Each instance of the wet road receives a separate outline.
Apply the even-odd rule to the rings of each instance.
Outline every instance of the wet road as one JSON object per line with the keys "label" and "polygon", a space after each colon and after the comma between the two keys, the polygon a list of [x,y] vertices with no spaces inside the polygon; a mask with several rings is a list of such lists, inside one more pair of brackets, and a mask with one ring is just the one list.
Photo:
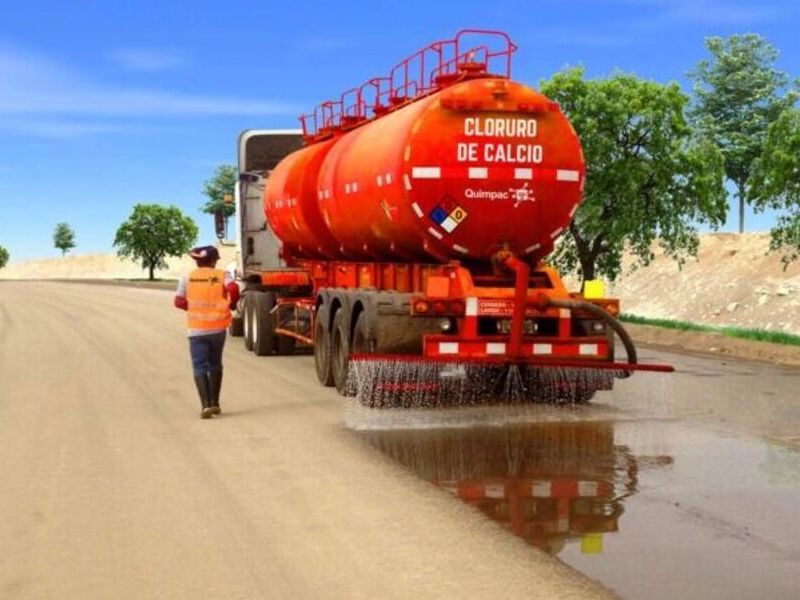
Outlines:
{"label": "wet road", "polygon": [[227,350],[222,419],[199,420],[182,325],[167,292],[66,284],[3,282],[0,286],[0,434],[4,444],[4,473],[0,493],[0,567],[0,598],[452,598],[606,598],[608,587],[624,598],[800,598],[800,458],[800,370],[726,360],[644,352],[645,358],[676,363],[678,374],[634,376],[585,407],[476,408],[445,411],[370,411],[317,385],[310,356],[258,358],[232,339]]}
{"label": "wet road", "polygon": [[619,383],[614,393],[601,393],[590,406],[501,409],[467,409],[440,415],[403,411],[376,414],[351,407],[345,421],[371,445],[421,477],[501,525],[503,529],[603,583],[625,599],[795,599],[800,597],[800,451],[796,443],[800,438],[800,371],[767,365],[645,351],[645,359],[673,362],[678,368],[676,375],[641,376]]}

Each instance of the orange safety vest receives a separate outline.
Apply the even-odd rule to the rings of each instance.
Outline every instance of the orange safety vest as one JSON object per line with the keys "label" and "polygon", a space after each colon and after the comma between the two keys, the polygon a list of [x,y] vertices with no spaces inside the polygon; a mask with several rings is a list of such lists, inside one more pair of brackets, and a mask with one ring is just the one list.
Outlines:
{"label": "orange safety vest", "polygon": [[209,268],[198,268],[189,274],[187,285],[187,325],[190,330],[221,330],[227,328],[231,322],[232,318],[224,282],[225,271]]}

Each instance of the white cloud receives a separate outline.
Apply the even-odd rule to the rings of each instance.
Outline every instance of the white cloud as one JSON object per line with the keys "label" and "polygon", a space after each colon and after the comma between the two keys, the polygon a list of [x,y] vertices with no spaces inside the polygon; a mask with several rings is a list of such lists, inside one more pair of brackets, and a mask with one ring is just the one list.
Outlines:
{"label": "white cloud", "polygon": [[108,57],[113,61],[117,63],[127,70],[150,72],[162,71],[174,69],[184,65],[187,61],[183,55],[175,51],[162,49],[130,48],[119,48],[109,52]]}
{"label": "white cloud", "polygon": [[285,102],[275,102],[234,97],[183,93],[155,89],[123,88],[91,80],[51,60],[6,49],[0,48],[0,116],[22,115],[104,117],[183,117],[249,115],[291,115],[299,112],[298,107]]}
{"label": "white cloud", "polygon": [[52,119],[27,118],[0,119],[0,131],[5,131],[13,134],[52,139],[69,139],[97,134],[117,133],[131,130],[131,128],[120,124],[96,122],[80,122]]}

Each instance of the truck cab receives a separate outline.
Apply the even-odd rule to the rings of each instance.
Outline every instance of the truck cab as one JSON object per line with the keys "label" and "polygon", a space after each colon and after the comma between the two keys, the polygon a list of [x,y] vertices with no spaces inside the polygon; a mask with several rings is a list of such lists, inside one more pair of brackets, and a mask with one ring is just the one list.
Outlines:
{"label": "truck cab", "polygon": [[238,142],[238,170],[239,178],[235,188],[234,200],[236,209],[235,218],[235,240],[231,242],[236,244],[236,270],[238,278],[246,279],[248,274],[285,266],[280,257],[280,244],[270,228],[265,215],[263,200],[265,183],[272,170],[283,158],[301,147],[303,143],[302,131],[294,129],[274,129],[272,130],[247,130],[241,133]]}

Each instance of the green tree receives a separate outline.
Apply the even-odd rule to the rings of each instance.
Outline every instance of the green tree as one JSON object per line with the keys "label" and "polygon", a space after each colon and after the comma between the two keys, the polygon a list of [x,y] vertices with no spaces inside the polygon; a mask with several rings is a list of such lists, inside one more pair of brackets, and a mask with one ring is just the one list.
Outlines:
{"label": "green tree", "polygon": [[54,246],[62,252],[63,257],[67,251],[75,247],[75,231],[65,222],[60,222],[56,224],[53,235]]}
{"label": "green tree", "polygon": [[723,153],[726,177],[736,186],[739,209],[739,233],[744,231],[744,212],[753,164],[762,152],[769,125],[776,120],[783,110],[795,102],[796,96],[793,89],[787,90],[788,76],[773,67],[779,51],[757,34],[743,34],[726,38],[712,37],[706,39],[705,44],[711,55],[711,60],[701,60],[689,76],[695,83],[693,88],[695,97],[690,113],[691,122],[702,136],[713,141]]}
{"label": "green tree", "polygon": [[197,226],[191,218],[184,215],[176,206],[162,206],[154,204],[136,204],[129,218],[118,227],[113,245],[118,248],[117,252],[120,257],[126,257],[141,263],[142,267],[149,269],[149,279],[154,280],[154,270],[166,268],[165,258],[169,256],[179,256],[186,253],[192,246],[198,235]]}
{"label": "green tree", "polygon": [[800,109],[791,109],[786,111],[769,128],[761,157],[756,161],[751,178],[749,196],[757,211],[771,208],[782,211],[771,231],[771,249],[785,252],[782,259],[785,267],[800,257]]}
{"label": "green tree", "polygon": [[2,246],[0,246],[0,269],[5,267],[8,262],[9,258],[9,252]]}
{"label": "green tree", "polygon": [[623,251],[627,248],[641,266],[653,259],[652,246],[656,239],[667,255],[682,263],[688,254],[695,254],[698,246],[696,223],[706,223],[714,227],[724,222],[726,207],[721,153],[710,143],[693,142],[684,114],[688,99],[676,84],[665,85],[640,79],[632,75],[617,73],[603,79],[585,80],[583,68],[572,68],[560,72],[541,84],[542,92],[558,103],[570,119],[582,142],[587,169],[584,200],[569,227],[569,235],[561,239],[552,261],[566,272],[578,272],[585,281],[602,274],[613,281],[621,272]]}
{"label": "green tree", "polygon": [[224,202],[225,196],[233,196],[236,182],[238,179],[238,171],[236,167],[224,164],[217,167],[212,178],[206,181],[203,188],[203,194],[207,196],[208,200],[202,207],[203,212],[213,215],[221,211],[225,219],[226,231],[228,219],[235,213],[235,208],[233,204],[227,204]]}

